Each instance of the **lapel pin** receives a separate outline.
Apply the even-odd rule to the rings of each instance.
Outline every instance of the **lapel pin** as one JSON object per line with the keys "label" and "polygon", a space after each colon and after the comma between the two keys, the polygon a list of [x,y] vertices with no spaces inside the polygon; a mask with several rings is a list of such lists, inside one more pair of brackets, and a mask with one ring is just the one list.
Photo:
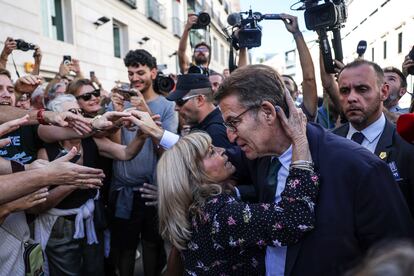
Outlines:
{"label": "lapel pin", "polygon": [[387,153],[385,152],[381,152],[379,155],[380,159],[384,160],[387,156]]}

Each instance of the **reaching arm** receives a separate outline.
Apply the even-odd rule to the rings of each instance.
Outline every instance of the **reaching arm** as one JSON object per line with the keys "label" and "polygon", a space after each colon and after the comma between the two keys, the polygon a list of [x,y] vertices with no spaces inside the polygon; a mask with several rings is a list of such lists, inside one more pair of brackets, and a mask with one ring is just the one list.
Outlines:
{"label": "reaching arm", "polygon": [[311,55],[303,37],[302,33],[300,31],[298,26],[297,17],[285,14],[281,14],[286,27],[289,32],[291,32],[295,40],[299,55],[302,70],[303,80],[302,86],[303,88],[303,103],[306,109],[310,114],[315,115],[317,108],[317,91],[314,66]]}
{"label": "reaching arm", "polygon": [[35,61],[32,73],[30,74],[35,75],[39,75],[40,73],[40,68],[42,57],[42,53],[40,47],[36,45],[34,54],[33,55]]}
{"label": "reaching arm", "polygon": [[0,56],[0,68],[2,69],[6,69],[6,65],[8,60],[8,57],[16,47],[16,42],[12,39],[14,38],[7,37],[5,42],[4,43],[4,47]]}
{"label": "reaching arm", "polygon": [[239,53],[238,68],[244,67],[244,66],[248,65],[248,55],[247,48],[240,48]]}
{"label": "reaching arm", "polygon": [[334,106],[335,106],[335,113],[340,114],[341,105],[340,103],[339,94],[339,90],[337,82],[333,74],[330,74],[325,71],[324,63],[322,54],[320,52],[319,64],[320,62],[320,70],[322,85],[332,101]]}
{"label": "reaching arm", "polygon": [[105,137],[99,138],[93,138],[98,147],[100,155],[113,159],[118,160],[130,160],[138,154],[142,148],[145,142],[147,136],[142,134],[138,131],[136,136],[127,146],[119,144],[113,142],[109,139]]}
{"label": "reaching arm", "polygon": [[180,71],[183,75],[184,74],[188,71],[190,61],[186,55],[187,46],[189,34],[191,27],[195,24],[197,20],[197,16],[193,14],[189,14],[187,22],[184,28],[184,31],[180,39],[179,44],[178,53],[177,51],[178,56]]}

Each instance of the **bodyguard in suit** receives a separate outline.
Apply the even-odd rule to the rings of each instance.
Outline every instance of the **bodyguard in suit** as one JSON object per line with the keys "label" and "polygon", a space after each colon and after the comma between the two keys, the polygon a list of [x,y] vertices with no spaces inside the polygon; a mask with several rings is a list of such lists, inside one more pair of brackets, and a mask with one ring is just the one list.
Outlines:
{"label": "bodyguard in suit", "polygon": [[339,74],[339,87],[341,107],[345,115],[349,122],[333,131],[336,134],[355,141],[363,146],[387,163],[395,180],[398,184],[404,196],[412,214],[414,214],[414,199],[413,195],[414,185],[414,170],[411,168],[414,163],[414,147],[401,138],[397,132],[394,124],[387,120],[383,113],[384,108],[383,103],[389,96],[389,86],[384,80],[384,72],[377,64],[363,60],[357,60],[345,66]]}
{"label": "bodyguard in suit", "polygon": [[[374,244],[382,240],[396,238],[413,236],[413,223],[407,207],[387,165],[364,148],[350,141],[325,131],[320,126],[309,124],[307,130],[307,136],[315,169],[319,172],[321,182],[319,199],[315,207],[316,215],[316,227],[295,246],[268,248],[266,255],[266,275],[339,275],[350,267]],[[248,160],[248,167],[253,180],[253,184],[261,202],[269,202],[278,201],[288,173],[292,156],[290,143],[280,124],[278,110],[282,109],[287,112],[285,88],[279,74],[270,67],[263,65],[251,65],[237,70],[223,82],[216,96],[222,112],[230,142],[236,142],[241,148]],[[271,180],[272,174],[275,179]]]}

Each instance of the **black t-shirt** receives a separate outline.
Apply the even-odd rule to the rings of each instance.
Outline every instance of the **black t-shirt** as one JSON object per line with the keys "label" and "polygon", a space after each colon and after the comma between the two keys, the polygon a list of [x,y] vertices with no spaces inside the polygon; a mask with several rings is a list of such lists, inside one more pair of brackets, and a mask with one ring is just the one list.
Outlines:
{"label": "black t-shirt", "polygon": [[[60,203],[55,206],[55,208],[62,209],[68,209],[77,208],[84,204],[87,200],[96,196],[97,190],[95,189],[77,189],[64,198]],[[99,154],[97,146],[92,137],[87,137],[89,138],[82,139],[82,147],[83,165],[88,167],[97,168],[99,158]],[[45,147],[48,157],[50,161],[54,160],[62,148],[58,143],[46,143]],[[55,188],[55,186],[51,188]]]}
{"label": "black t-shirt", "polygon": [[6,138],[10,138],[11,142],[8,146],[0,149],[0,156],[8,160],[13,160],[19,162],[23,164],[28,164],[32,162],[37,159],[37,153],[39,149],[43,146],[43,143],[38,136],[37,132],[38,128],[38,125],[30,125],[26,126],[22,126],[18,129],[1,137],[1,139]]}
{"label": "black t-shirt", "polygon": [[223,120],[221,112],[218,107],[206,116],[204,120],[198,124],[192,127],[192,129],[196,129],[201,130],[207,132],[211,136],[212,140],[212,144],[217,147],[221,147],[226,149],[230,148],[234,146],[228,139],[225,126],[223,124]]}

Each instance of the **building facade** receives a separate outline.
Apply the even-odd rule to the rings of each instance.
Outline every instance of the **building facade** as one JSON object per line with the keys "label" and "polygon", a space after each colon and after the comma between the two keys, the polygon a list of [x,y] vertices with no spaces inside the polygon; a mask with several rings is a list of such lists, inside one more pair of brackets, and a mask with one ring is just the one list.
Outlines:
{"label": "building facade", "polygon": [[[40,46],[43,54],[41,69],[41,75],[49,78],[55,75],[64,55],[69,55],[80,60],[81,68],[86,77],[93,70],[105,87],[111,88],[117,80],[124,81],[128,80],[122,57],[131,49],[146,49],[157,58],[157,63],[169,73],[178,73],[178,62],[176,53],[188,12],[208,12],[212,18],[210,26],[210,32],[200,38],[211,41],[213,49],[211,66],[213,70],[221,71],[226,67],[225,58],[228,52],[229,47],[225,39],[220,33],[220,29],[227,16],[232,10],[230,0],[190,0],[186,1],[174,0],[97,0],[93,1],[79,0],[0,0],[0,10],[4,12],[0,18],[0,48],[8,35],[15,39],[19,38]],[[7,68],[16,76],[13,64],[12,57],[20,74],[24,76],[25,64],[34,62],[32,57],[33,51],[13,51],[13,55],[9,57]],[[188,46],[188,55],[191,56],[192,49]]]}

